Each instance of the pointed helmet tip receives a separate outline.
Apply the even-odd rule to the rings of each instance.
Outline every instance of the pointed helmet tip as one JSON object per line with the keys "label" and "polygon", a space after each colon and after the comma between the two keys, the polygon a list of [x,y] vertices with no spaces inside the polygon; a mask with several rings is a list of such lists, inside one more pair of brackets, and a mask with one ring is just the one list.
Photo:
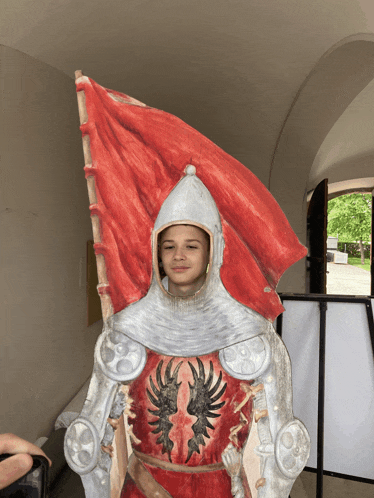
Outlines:
{"label": "pointed helmet tip", "polygon": [[185,168],[185,173],[188,175],[194,175],[196,174],[196,170],[195,166],[191,165],[187,165],[186,170]]}

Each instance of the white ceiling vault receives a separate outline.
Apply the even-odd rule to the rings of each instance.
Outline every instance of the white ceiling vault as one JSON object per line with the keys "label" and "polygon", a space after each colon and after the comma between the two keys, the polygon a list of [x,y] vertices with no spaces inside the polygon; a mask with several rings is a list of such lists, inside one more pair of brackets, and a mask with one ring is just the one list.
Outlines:
{"label": "white ceiling vault", "polygon": [[78,68],[102,85],[128,94],[150,105],[175,114],[208,137],[254,172],[271,190],[277,198],[282,196],[282,182],[299,175],[302,195],[314,188],[326,175],[332,183],[361,179],[368,188],[373,188],[374,86],[374,0],[105,0],[0,0],[0,44],[19,50],[62,71],[72,78]]}

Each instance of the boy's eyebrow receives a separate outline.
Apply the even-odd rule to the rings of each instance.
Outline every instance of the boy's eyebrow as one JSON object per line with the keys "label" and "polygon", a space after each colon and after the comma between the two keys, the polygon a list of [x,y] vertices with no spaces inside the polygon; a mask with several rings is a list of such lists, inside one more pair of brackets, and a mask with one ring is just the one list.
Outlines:
{"label": "boy's eyebrow", "polygon": [[[197,239],[186,239],[185,242],[196,242],[200,243],[202,242]],[[167,239],[162,241],[162,244],[167,242],[170,243],[176,242],[172,239]]]}

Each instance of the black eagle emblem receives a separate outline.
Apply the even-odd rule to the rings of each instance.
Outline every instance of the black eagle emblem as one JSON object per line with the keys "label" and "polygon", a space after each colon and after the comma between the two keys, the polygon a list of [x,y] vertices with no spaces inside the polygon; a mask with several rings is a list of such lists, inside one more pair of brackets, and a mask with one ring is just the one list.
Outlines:
{"label": "black eagle emblem", "polygon": [[221,385],[222,377],[222,372],[221,370],[217,381],[212,388],[213,376],[213,365],[211,360],[208,377],[205,381],[205,371],[202,361],[197,357],[199,373],[198,374],[192,363],[188,362],[191,369],[194,381],[192,386],[189,382],[190,392],[190,399],[187,408],[187,413],[198,418],[192,426],[194,436],[188,442],[188,454],[186,464],[194,452],[200,453],[199,445],[205,445],[204,435],[208,439],[210,437],[207,431],[207,427],[214,430],[214,427],[207,418],[216,418],[222,415],[212,412],[218,410],[225,405],[225,401],[214,405],[221,397],[224,393],[228,383],[224,384],[218,393],[217,392]]}
{"label": "black eagle emblem", "polygon": [[157,434],[161,433],[157,440],[157,444],[162,444],[162,454],[167,453],[171,463],[171,452],[174,444],[169,435],[170,431],[173,426],[168,417],[178,412],[177,401],[178,392],[181,384],[177,382],[179,370],[182,364],[182,360],[176,367],[173,373],[171,372],[172,368],[173,359],[171,359],[168,364],[165,371],[164,381],[162,380],[161,371],[163,364],[163,359],[159,363],[156,372],[157,388],[151,376],[149,378],[150,385],[152,389],[153,395],[147,387],[147,393],[148,397],[157,410],[147,409],[151,413],[159,418],[155,421],[149,422],[149,424],[157,427],[151,432]]}

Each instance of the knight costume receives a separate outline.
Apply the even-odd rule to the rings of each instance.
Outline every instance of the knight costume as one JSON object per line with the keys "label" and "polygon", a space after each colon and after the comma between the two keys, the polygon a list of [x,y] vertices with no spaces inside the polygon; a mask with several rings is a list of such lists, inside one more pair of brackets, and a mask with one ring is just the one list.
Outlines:
{"label": "knight costume", "polygon": [[[256,485],[258,498],[287,498],[294,481],[305,465],[309,455],[309,436],[303,424],[293,416],[290,360],[284,345],[269,321],[259,313],[239,302],[230,295],[221,281],[220,269],[223,262],[225,241],[223,237],[220,213],[211,194],[199,177],[199,169],[188,164],[185,176],[179,181],[163,203],[156,220],[152,234],[153,271],[151,284],[146,295],[109,318],[95,348],[95,364],[87,399],[80,415],[70,426],[65,437],[65,454],[70,467],[81,475],[87,498],[110,498],[110,456],[100,449],[109,445],[114,432],[107,418],[117,418],[127,402],[132,451],[121,498],[167,497],[250,498],[251,492],[242,464],[242,454],[251,429],[255,421],[260,443],[255,450],[261,461],[261,476]],[[170,294],[161,281],[158,263],[158,236],[166,228],[175,224],[195,225],[210,235],[210,257],[209,270],[204,285],[194,296],[178,297]],[[119,388],[123,384],[129,385],[128,398],[124,399]]]}

